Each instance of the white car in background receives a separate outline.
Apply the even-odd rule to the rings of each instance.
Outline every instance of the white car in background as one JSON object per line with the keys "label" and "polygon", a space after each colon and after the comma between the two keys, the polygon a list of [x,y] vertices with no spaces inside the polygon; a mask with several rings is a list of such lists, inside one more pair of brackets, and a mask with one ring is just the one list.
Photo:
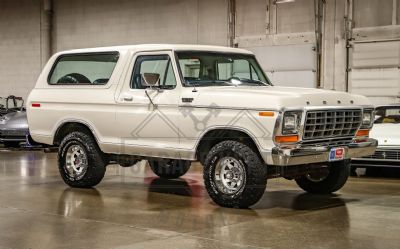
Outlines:
{"label": "white car in background", "polygon": [[400,104],[394,104],[392,105],[378,106],[376,109],[376,114],[375,119],[374,126],[370,133],[370,137],[377,139],[379,144],[377,149],[373,155],[355,159],[352,160],[352,167],[400,167]]}

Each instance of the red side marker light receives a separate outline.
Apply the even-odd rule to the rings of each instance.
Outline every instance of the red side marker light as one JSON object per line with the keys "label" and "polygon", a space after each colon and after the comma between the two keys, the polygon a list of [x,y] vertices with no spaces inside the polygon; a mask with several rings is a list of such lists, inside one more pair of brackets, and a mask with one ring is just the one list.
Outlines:
{"label": "red side marker light", "polygon": [[32,107],[41,107],[41,104],[39,103],[32,103]]}

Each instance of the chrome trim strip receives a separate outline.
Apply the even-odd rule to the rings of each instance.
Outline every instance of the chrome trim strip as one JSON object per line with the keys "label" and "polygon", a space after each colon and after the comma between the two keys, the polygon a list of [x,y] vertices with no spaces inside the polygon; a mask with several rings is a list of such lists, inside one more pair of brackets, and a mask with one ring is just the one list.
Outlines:
{"label": "chrome trim strip", "polygon": [[258,111],[268,111],[279,112],[279,110],[277,109],[259,108],[248,108],[242,107],[244,108],[239,107],[235,107],[217,106],[212,106],[194,105],[178,105],[178,107],[183,108],[195,108],[212,109],[219,109],[236,110],[241,110]]}

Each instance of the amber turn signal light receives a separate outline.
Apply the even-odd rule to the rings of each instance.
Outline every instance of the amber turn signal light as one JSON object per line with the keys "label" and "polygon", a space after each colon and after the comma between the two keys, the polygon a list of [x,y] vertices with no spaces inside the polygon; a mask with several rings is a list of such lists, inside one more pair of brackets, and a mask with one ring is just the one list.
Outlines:
{"label": "amber turn signal light", "polygon": [[259,116],[266,117],[273,117],[274,116],[274,112],[259,112]]}
{"label": "amber turn signal light", "polygon": [[277,136],[275,137],[275,141],[278,143],[287,143],[298,142],[299,140],[299,139],[298,135],[293,135],[289,136]]}
{"label": "amber turn signal light", "polygon": [[367,130],[358,130],[356,134],[356,137],[362,137],[369,136],[369,132],[371,131]]}

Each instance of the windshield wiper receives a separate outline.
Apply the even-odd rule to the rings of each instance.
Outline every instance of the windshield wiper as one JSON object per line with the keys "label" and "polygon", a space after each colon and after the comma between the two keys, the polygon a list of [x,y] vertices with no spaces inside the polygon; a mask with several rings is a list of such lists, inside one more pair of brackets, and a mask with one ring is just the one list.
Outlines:
{"label": "windshield wiper", "polygon": [[236,85],[232,83],[227,81],[215,80],[200,80],[202,81],[191,82],[187,82],[190,86],[197,87],[211,86],[224,85],[222,84],[231,85]]}
{"label": "windshield wiper", "polygon": [[238,78],[241,82],[246,83],[260,85],[264,86],[269,85],[271,84],[258,80],[252,79],[242,78]]}

